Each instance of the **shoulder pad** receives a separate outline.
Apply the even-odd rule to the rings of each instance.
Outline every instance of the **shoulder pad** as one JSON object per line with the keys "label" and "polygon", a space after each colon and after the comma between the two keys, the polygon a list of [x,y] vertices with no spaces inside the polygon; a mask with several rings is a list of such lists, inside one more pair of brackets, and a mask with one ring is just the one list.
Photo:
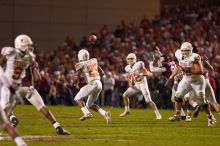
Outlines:
{"label": "shoulder pad", "polygon": [[182,58],[181,52],[179,48],[175,53],[175,56],[178,60]]}
{"label": "shoulder pad", "polygon": [[36,55],[32,52],[30,51],[28,52],[30,56],[32,61],[35,61],[36,57]]}
{"label": "shoulder pad", "polygon": [[1,51],[1,55],[5,56],[9,55],[14,52],[15,52],[15,49],[12,47],[3,47]]}
{"label": "shoulder pad", "polygon": [[191,61],[200,60],[201,60],[200,54],[199,56],[197,53],[193,53],[191,57],[190,58]]}
{"label": "shoulder pad", "polygon": [[139,61],[135,63],[141,64],[145,64],[144,63],[143,61]]}
{"label": "shoulder pad", "polygon": [[135,63],[135,66],[139,67],[137,68],[141,68],[146,65],[144,63],[143,61],[139,61]]}
{"label": "shoulder pad", "polygon": [[96,63],[98,63],[97,59],[95,58],[91,58],[89,61]]}

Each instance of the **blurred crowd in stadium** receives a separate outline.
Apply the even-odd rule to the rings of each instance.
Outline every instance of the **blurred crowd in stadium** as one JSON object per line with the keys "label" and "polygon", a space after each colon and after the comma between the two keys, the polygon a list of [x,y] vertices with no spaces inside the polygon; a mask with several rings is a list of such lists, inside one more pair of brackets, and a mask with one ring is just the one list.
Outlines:
{"label": "blurred crowd in stadium", "polygon": [[[113,30],[110,30],[107,25],[103,25],[98,31],[93,33],[98,36],[98,40],[93,45],[87,41],[87,37],[84,37],[78,46],[71,37],[67,37],[64,43],[62,44],[54,51],[47,53],[38,51],[37,48],[35,51],[43,79],[41,82],[37,83],[36,87],[44,99],[45,103],[54,105],[58,104],[65,105],[73,105],[73,99],[78,90],[74,85],[71,78],[74,74],[74,66],[77,61],[77,53],[80,48],[87,48],[92,56],[98,58],[100,65],[104,70],[106,75],[103,80],[104,84],[104,88],[102,96],[98,102],[103,106],[122,106],[122,93],[126,90],[127,86],[126,76],[124,70],[126,63],[126,57],[131,51],[137,55],[138,59],[144,61],[148,69],[148,64],[153,58],[153,51],[155,50],[156,46],[159,47],[162,53],[167,55],[171,59],[175,60],[174,54],[182,42],[187,41],[191,42],[195,48],[199,50],[200,54],[204,55],[209,58],[210,64],[214,66],[215,71],[210,73],[210,79],[216,93],[217,100],[220,102],[220,25],[220,6],[214,6],[210,7],[204,6],[188,6],[181,5],[173,7],[166,7],[162,10],[160,15],[151,20],[147,19],[145,16],[140,20],[135,19],[128,23],[122,20],[120,24]],[[164,86],[166,79],[167,78],[159,74],[148,80],[153,100],[155,101],[159,108],[171,108],[172,104],[170,101],[171,91]],[[145,103],[143,97],[132,98],[131,107],[145,107]]]}

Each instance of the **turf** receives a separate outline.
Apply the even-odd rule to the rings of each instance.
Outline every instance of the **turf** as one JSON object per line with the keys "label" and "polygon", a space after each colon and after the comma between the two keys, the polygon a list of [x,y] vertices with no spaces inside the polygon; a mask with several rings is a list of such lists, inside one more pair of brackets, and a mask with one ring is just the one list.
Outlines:
{"label": "turf", "polygon": [[[118,116],[124,109],[116,108],[104,108],[111,111],[112,119],[112,124],[107,125],[102,117],[96,113],[93,113],[94,117],[80,123],[79,118],[82,114],[79,107],[53,106],[49,106],[49,108],[54,114],[62,126],[71,132],[72,136],[56,136],[55,130],[47,120],[31,106],[17,106],[14,111],[20,121],[18,128],[19,132],[24,136],[29,146],[95,146],[159,146],[220,146],[220,124],[217,123],[216,127],[207,127],[207,120],[204,112],[201,112],[198,118],[192,120],[194,121],[189,123],[184,121],[176,122],[170,122],[167,120],[174,112],[170,110],[162,110],[160,111],[163,117],[163,119],[159,121],[155,120],[152,110],[146,109],[132,109],[131,115],[121,118]],[[0,146],[11,146],[16,145],[10,140],[0,140]],[[214,113],[217,121],[220,121],[220,114]],[[1,137],[5,138],[8,135],[4,132]]]}

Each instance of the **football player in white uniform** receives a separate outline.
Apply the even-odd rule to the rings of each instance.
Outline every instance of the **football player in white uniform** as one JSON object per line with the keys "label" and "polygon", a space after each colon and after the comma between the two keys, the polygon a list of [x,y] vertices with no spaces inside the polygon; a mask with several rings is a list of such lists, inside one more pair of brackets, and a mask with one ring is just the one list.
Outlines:
{"label": "football player in white uniform", "polygon": [[[205,96],[208,102],[216,111],[217,112],[219,113],[220,111],[220,106],[216,100],[215,94],[211,85],[208,78],[208,71],[213,70],[215,69],[209,64],[209,63],[207,58],[202,57],[202,62],[204,69],[204,74],[206,87],[205,88]],[[195,99],[195,95],[196,96],[194,92],[191,92],[187,98],[186,96],[186,100],[189,100],[189,103],[194,107],[195,107],[195,108],[193,116],[196,117],[198,116],[199,112],[201,107],[197,105],[195,104],[197,103],[190,103]],[[214,117],[213,115],[213,119],[215,119]],[[195,106],[192,105],[196,105],[196,108]]]}
{"label": "football player in white uniform", "polygon": [[[98,62],[96,58],[92,58],[90,59],[88,50],[83,49],[78,52],[78,58],[79,62],[75,65],[76,74],[74,79],[77,83],[81,75],[83,76],[86,81],[87,84],[80,89],[80,90],[75,97],[75,101],[77,102],[81,109],[84,115],[79,119],[82,121],[92,117],[93,116],[88,109],[89,108],[95,111],[100,113],[105,119],[108,125],[111,119],[110,116],[110,112],[104,110],[94,103],[97,99],[99,95],[102,90],[102,84],[100,80],[100,73],[103,74],[104,74],[103,70],[99,67]],[[86,104],[84,104],[86,103],[82,100],[87,97],[88,97]]]}
{"label": "football player in white uniform", "polygon": [[56,129],[56,133],[59,135],[69,135],[70,133],[61,127],[59,123],[57,122],[52,113],[48,110],[39,94],[34,88],[33,86],[27,87],[22,87],[21,84],[22,80],[25,76],[27,67],[30,67],[33,75],[32,78],[35,80],[40,80],[41,77],[37,66],[36,65],[35,56],[31,50],[30,48],[32,47],[33,43],[29,36],[22,34],[23,35],[18,35],[15,39],[15,48],[10,47],[6,47],[2,48],[1,55],[2,58],[5,62],[6,63],[1,65],[5,65],[5,73],[7,77],[12,84],[13,88],[16,90],[14,93],[9,91],[9,88],[5,86],[2,87],[2,107],[6,112],[13,126],[17,126],[18,122],[17,118],[13,115],[12,109],[15,105],[15,101],[13,97],[13,96],[17,95],[19,96],[23,96],[39,111],[52,123],[54,128]]}
{"label": "football player in white uniform", "polygon": [[180,110],[182,106],[184,99],[183,101],[184,96],[192,90],[195,92],[198,105],[202,106],[207,114],[208,122],[208,126],[213,126],[215,125],[215,121],[212,116],[209,105],[206,100],[205,97],[205,80],[203,75],[203,67],[201,61],[201,59],[199,55],[195,53],[192,53],[193,49],[192,45],[188,42],[185,42],[181,44],[180,50],[177,50],[176,54],[180,51],[179,55],[176,55],[179,62],[179,66],[175,69],[169,79],[169,80],[173,79],[176,74],[181,70],[185,73],[185,74],[179,84],[175,95],[175,99],[177,102],[177,109],[175,114],[174,117],[177,117],[178,120],[180,116]]}
{"label": "football player in white uniform", "polygon": [[146,76],[152,76],[153,74],[146,69],[143,61],[140,61],[136,62],[137,59],[135,54],[133,53],[131,53],[126,57],[128,65],[125,67],[125,71],[129,74],[128,75],[129,88],[124,92],[123,96],[125,107],[125,109],[123,113],[119,115],[122,117],[127,115],[130,114],[129,100],[129,96],[130,97],[138,93],[142,93],[143,97],[144,95],[145,100],[150,106],[153,110],[157,119],[161,119],[162,117],[159,112],[156,105],[152,100],[150,94],[147,81]]}
{"label": "football player in white uniform", "polygon": [[[11,127],[6,115],[5,111],[1,108],[1,103],[0,106],[0,124],[3,128],[11,137],[15,142],[17,146],[27,146],[23,139],[21,138],[15,128]],[[1,93],[1,89],[3,85],[3,84],[8,87],[10,86],[10,83],[4,73],[2,67],[0,67],[0,95]],[[1,95],[0,97],[0,103],[1,101]]]}

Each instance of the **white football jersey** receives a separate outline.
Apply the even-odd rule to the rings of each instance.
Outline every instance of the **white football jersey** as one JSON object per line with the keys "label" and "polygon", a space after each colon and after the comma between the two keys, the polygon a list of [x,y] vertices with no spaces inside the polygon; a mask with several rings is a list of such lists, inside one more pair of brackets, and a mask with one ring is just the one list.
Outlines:
{"label": "white football jersey", "polygon": [[100,76],[98,70],[98,62],[96,58],[92,58],[92,59],[85,61],[80,62],[75,65],[76,72],[77,71],[81,69],[84,77],[87,83],[89,83],[94,80],[98,80],[96,79],[100,80]]}
{"label": "white football jersey", "polygon": [[132,79],[134,82],[135,83],[142,82],[147,79],[146,78],[146,77],[142,75],[141,77],[140,73],[142,73],[142,67],[144,64],[144,62],[143,61],[139,61],[135,63],[132,67],[129,65],[128,64],[125,68],[125,71],[131,75]]}
{"label": "white football jersey", "polygon": [[194,53],[193,53],[189,56],[185,58],[183,58],[183,57],[180,50],[177,50],[175,53],[175,57],[176,57],[179,63],[179,66],[183,67],[181,68],[188,67],[192,67],[193,62],[196,60],[200,59],[200,56],[198,54]]}
{"label": "white football jersey", "polygon": [[31,52],[27,51],[24,55],[17,49],[10,47],[3,47],[1,51],[1,55],[5,56],[7,60],[6,64],[5,73],[8,78],[13,82],[20,84],[22,79],[25,77],[25,71],[35,60],[35,55]]}

